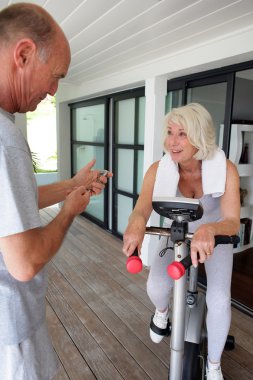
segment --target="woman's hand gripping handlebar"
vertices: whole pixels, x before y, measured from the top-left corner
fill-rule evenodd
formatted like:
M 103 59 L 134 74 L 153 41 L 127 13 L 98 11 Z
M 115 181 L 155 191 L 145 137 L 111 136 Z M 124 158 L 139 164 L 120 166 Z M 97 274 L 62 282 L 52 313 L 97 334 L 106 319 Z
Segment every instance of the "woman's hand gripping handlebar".
M 135 274 L 139 273 L 142 269 L 142 267 L 143 267 L 141 258 L 139 257 L 137 248 L 136 248 L 132 255 L 127 259 L 126 263 L 126 267 L 129 273 Z M 163 236 L 170 236 L 170 228 L 149 227 L 148 227 L 146 227 L 146 234 L 156 235 Z M 193 236 L 193 234 L 187 234 L 190 236 L 187 236 L 188 238 Z
M 168 265 L 167 270 L 169 276 L 175 280 L 177 280 L 181 278 L 185 273 L 188 268 L 192 265 L 191 256 L 189 255 L 180 261 L 175 261 Z M 215 247 L 219 244 L 237 244 L 241 241 L 240 240 L 239 236 L 235 235 L 231 236 L 221 235 L 216 235 L 215 238 Z
M 175 280 L 181 278 L 185 273 L 186 269 L 188 269 L 192 264 L 190 255 L 189 255 L 179 262 L 175 261 L 168 266 L 167 271 L 170 276 Z M 128 258 L 126 264 L 127 270 L 131 273 L 135 274 L 139 273 L 142 269 L 142 261 L 138 255 L 138 250 L 136 249 L 132 255 Z M 215 247 L 219 244 L 239 244 L 240 240 L 239 236 L 235 235 L 231 236 L 221 235 L 216 235 L 215 238 Z M 170 228 L 150 227 L 146 227 L 146 234 L 164 236 L 170 237 L 171 233 Z M 193 233 L 187 233 L 185 236 L 186 239 L 190 239 L 193 237 Z

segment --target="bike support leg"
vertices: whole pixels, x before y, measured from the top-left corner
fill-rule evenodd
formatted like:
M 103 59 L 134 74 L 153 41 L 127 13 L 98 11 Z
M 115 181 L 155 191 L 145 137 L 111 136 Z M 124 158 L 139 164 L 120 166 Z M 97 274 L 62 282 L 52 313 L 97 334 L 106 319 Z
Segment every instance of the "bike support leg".
M 173 310 L 172 325 L 171 346 L 170 367 L 170 371 L 169 380 L 182 380 L 183 364 L 184 347 L 185 327 L 185 319 L 186 297 L 186 274 L 180 279 L 175 281 L 174 285 L 173 298 Z M 188 253 L 188 247 L 185 242 L 179 242 L 174 244 L 175 260 L 179 261 L 185 257 Z

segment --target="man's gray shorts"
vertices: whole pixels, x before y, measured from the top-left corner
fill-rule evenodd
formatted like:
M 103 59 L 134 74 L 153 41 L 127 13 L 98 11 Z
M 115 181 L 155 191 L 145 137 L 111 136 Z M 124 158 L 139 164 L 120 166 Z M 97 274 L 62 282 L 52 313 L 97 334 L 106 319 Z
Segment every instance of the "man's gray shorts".
M 47 328 L 46 323 L 43 323 L 34 335 L 28 339 L 16 345 L 0 346 L 0 380 L 48 380 L 52 379 L 56 373 L 59 366 L 59 362 L 55 354 Z

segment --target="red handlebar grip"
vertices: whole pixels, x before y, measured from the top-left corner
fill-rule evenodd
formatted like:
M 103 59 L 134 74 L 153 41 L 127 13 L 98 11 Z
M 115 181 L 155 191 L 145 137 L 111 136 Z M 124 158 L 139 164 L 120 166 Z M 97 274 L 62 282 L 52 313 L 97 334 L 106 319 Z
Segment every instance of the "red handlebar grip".
M 127 271 L 133 274 L 135 274 L 139 273 L 142 269 L 142 260 L 137 256 L 130 256 L 127 260 L 126 265 Z
M 173 262 L 167 267 L 167 271 L 170 277 L 174 279 L 174 280 L 178 280 L 179 279 L 184 275 L 186 270 L 185 269 L 184 265 L 179 262 L 175 261 L 174 262 Z

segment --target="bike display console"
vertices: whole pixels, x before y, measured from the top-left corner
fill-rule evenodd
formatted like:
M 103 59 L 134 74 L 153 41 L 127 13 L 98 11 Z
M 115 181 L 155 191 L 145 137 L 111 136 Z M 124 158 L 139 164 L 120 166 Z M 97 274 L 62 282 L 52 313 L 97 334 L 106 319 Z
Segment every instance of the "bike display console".
M 203 214 L 203 208 L 200 201 L 196 199 L 180 197 L 154 197 L 152 201 L 152 205 L 154 210 L 160 215 L 167 218 L 181 222 L 186 221 L 184 222 L 189 222 L 197 220 L 201 218 Z

